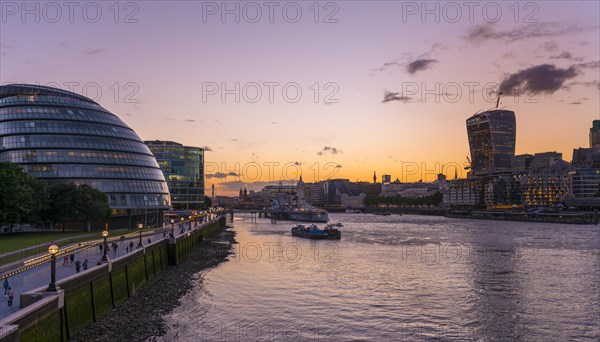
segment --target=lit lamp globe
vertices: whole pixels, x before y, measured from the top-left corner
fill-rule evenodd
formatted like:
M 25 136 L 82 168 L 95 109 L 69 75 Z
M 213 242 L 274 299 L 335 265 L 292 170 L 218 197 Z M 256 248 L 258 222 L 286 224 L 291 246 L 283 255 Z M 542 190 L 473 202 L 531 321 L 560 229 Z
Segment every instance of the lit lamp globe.
M 136 226 L 140 229 L 144 228 L 143 227 L 143 224 L 141 223 L 140 223 Z
M 48 252 L 49 252 L 51 256 L 55 256 L 58 252 L 58 246 L 54 244 L 52 245 L 48 248 Z
M 109 235 L 108 231 L 104 230 L 101 234 L 103 238 L 109 237 L 107 236 Z
M 171 219 L 170 222 L 172 224 L 176 221 L 173 219 Z

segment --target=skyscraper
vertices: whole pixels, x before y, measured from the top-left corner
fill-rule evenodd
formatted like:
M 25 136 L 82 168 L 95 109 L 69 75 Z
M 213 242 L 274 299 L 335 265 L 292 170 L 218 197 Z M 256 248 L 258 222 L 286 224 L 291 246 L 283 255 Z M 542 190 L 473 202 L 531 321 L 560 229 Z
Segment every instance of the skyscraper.
M 515 154 L 516 136 L 516 122 L 514 112 L 506 110 L 493 110 L 472 115 L 466 122 L 469 143 L 472 162 L 471 168 L 473 175 L 477 175 L 500 171 L 507 171 L 511 169 L 511 162 Z
M 589 138 L 590 144 L 590 148 L 600 148 L 600 120 L 594 120 L 593 123 L 592 127 L 590 129 Z

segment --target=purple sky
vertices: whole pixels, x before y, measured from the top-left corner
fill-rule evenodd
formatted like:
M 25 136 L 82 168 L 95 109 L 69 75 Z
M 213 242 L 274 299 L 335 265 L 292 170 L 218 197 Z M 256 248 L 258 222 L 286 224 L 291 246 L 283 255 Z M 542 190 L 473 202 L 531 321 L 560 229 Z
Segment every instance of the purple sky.
M 485 86 L 493 93 L 500 86 L 535 84 L 536 93 L 529 90 L 517 97 L 505 95 L 500 105 L 517 113 L 517 154 L 557 150 L 569 161 L 574 147 L 586 147 L 591 120 L 599 118 L 600 4 L 596 1 L 571 1 L 509 2 L 477 2 L 470 17 L 468 2 L 426 2 L 430 13 L 423 18 L 422 2 L 370 1 L 318 2 L 318 15 L 314 2 L 275 2 L 271 24 L 269 20 L 269 2 L 256 2 L 263 14 L 255 20 L 256 8 L 246 2 L 227 2 L 228 9 L 239 4 L 239 23 L 232 13 L 221 19 L 221 2 L 163 1 L 111 2 L 76 2 L 71 17 L 66 2 L 26 2 L 30 12 L 25 12 L 18 2 L 3 1 L 0 5 L 0 81 L 48 84 L 84 93 L 124 119 L 144 139 L 168 139 L 191 145 L 211 147 L 206 158 L 208 172 L 243 173 L 242 178 L 228 177 L 226 182 L 297 178 L 300 171 L 308 182 L 330 176 L 369 180 L 374 170 L 407 180 L 429 179 L 444 165 L 465 163 L 468 147 L 464 120 L 475 112 L 495 106 L 495 94 L 486 95 Z M 226 189 L 225 179 L 209 178 L 208 183 L 218 182 L 220 191 Z M 223 87 L 234 90 L 222 102 Z M 303 93 L 295 103 L 296 87 Z M 293 23 L 297 8 L 303 12 Z M 287 86 L 287 99 L 281 92 Z M 274 90 L 271 102 L 268 90 Z

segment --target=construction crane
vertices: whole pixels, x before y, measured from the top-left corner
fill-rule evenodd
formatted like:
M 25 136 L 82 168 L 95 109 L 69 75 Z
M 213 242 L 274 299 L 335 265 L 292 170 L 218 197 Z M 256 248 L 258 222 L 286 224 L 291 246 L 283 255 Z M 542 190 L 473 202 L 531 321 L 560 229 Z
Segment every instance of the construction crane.
M 464 167 L 465 170 L 470 170 L 472 167 L 472 162 L 469 156 L 467 154 L 466 158 L 469 164 L 469 165 Z

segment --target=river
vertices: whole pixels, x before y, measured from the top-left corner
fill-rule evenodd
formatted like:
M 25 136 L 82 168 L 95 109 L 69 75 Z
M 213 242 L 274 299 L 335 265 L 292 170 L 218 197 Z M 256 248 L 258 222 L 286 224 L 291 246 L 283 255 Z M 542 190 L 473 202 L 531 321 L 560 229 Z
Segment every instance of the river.
M 294 223 L 281 221 L 274 224 L 267 220 L 238 215 L 233 223 L 237 244 L 229 261 L 211 270 L 197 274 L 194 287 L 182 300 L 182 304 L 165 318 L 170 329 L 166 339 L 185 341 L 558 341 L 598 341 L 600 337 L 600 226 L 451 219 L 443 217 L 408 215 L 377 216 L 368 214 L 330 214 L 331 222 L 343 222 L 341 241 L 316 241 L 291 237 L 290 230 Z

